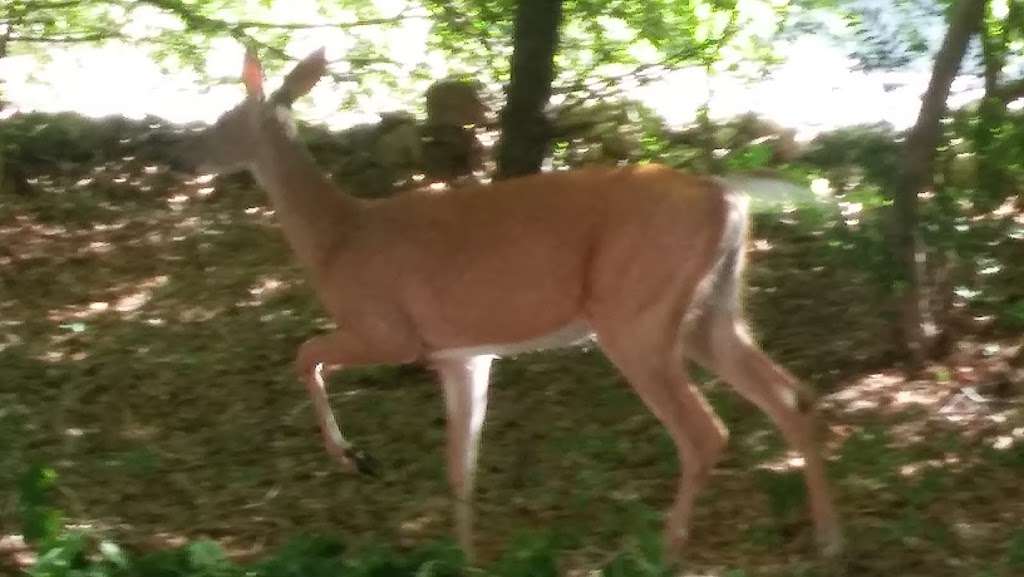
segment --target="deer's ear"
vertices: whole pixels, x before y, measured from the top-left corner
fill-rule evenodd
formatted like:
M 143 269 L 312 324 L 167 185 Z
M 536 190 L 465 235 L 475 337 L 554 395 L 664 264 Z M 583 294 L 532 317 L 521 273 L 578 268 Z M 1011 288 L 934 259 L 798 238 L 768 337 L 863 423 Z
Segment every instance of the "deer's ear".
M 263 75 L 262 66 L 258 58 L 252 50 L 247 50 L 244 61 L 242 77 L 248 96 L 262 99 L 263 95 Z
M 277 90 L 272 98 L 278 104 L 289 106 L 298 98 L 308 93 L 325 73 L 327 69 L 327 64 L 324 47 L 313 52 L 297 64 L 286 76 L 281 87 Z

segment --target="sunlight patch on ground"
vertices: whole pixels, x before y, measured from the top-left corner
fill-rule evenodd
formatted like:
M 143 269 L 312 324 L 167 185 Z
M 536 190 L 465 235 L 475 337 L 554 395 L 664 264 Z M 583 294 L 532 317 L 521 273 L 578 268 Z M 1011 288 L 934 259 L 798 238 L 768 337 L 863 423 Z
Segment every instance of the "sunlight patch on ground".
M 166 275 L 157 275 L 133 285 L 120 285 L 104 291 L 111 295 L 109 300 L 99 300 L 80 305 L 74 305 L 49 311 L 48 318 L 55 323 L 65 323 L 92 319 L 102 314 L 112 312 L 120 313 L 123 318 L 134 318 L 136 313 L 151 299 L 154 291 L 166 285 L 170 278 Z
M 831 395 L 827 398 L 828 402 L 843 405 L 845 409 L 853 411 L 878 409 L 884 398 L 881 392 L 902 385 L 905 381 L 902 375 L 879 373 L 869 375 Z
M 59 333 L 53 349 L 66 350 L 64 362 L 42 366 L 25 358 L 0 406 L 24 413 L 25 426 L 9 438 L 26 446 L 25 455 L 75 455 L 65 479 L 81 503 L 70 512 L 78 518 L 100 518 L 133 541 L 170 528 L 192 538 L 211 537 L 238 555 L 302 530 L 360 532 L 388 536 L 405 521 L 428 537 L 446 532 L 450 514 L 438 448 L 444 433 L 441 409 L 422 400 L 435 386 L 412 378 L 382 379 L 381 373 L 347 374 L 332 396 L 373 447 L 393 441 L 394 478 L 368 490 L 339 476 L 325 463 L 308 404 L 289 371 L 291 345 L 320 324 L 281 293 L 290 289 L 283 256 L 268 259 L 252 245 L 276 247 L 276 232 L 258 226 L 261 208 L 243 213 L 252 196 L 215 195 L 209 202 L 187 201 L 183 212 L 171 215 L 162 192 L 138 215 L 101 215 L 113 222 L 78 221 L 49 238 L 30 227 L 0 238 L 16 256 L 25 254 L 24 245 L 37 242 L 42 263 L 32 263 L 19 279 L 26 296 L 47 273 L 65 268 L 68 257 L 99 243 L 114 250 L 89 257 L 64 285 L 79 289 L 20 306 L 27 325 L 41 318 L 40 329 L 24 328 L 27 340 L 44 348 L 50 331 Z M 574 352 L 555 357 L 579 372 L 571 383 L 558 378 L 537 357 L 504 363 L 506 380 L 524 381 L 553 395 L 517 415 L 515 406 L 532 401 L 523 389 L 497 387 L 493 425 L 485 442 L 482 503 L 490 509 L 488 536 L 501 543 L 511 528 L 535 526 L 539 517 L 609 530 L 596 543 L 612 548 L 625 521 L 620 502 L 638 500 L 653 507 L 669 500 L 674 477 L 672 449 L 652 451 L 636 473 L 608 453 L 619 445 L 580 428 L 601 413 L 638 453 L 665 440 L 664 431 L 649 432 L 653 418 L 640 407 L 622 403 L 621 384 L 613 376 L 596 378 L 595 360 Z M 861 452 L 839 487 L 859 535 L 875 535 L 872 514 L 886 531 L 902 530 L 901 511 L 880 498 L 893 495 L 890 478 L 863 472 L 882 453 L 929 449 L 904 472 L 901 459 L 884 470 L 915 483 L 938 471 L 953 474 L 993 447 L 1010 459 L 1024 441 L 1024 429 L 985 386 L 993 380 L 984 362 L 1010 353 L 1005 343 L 987 342 L 933 370 L 925 381 L 907 381 L 899 371 L 877 371 L 851 383 L 863 389 L 844 401 L 871 401 L 873 410 L 850 411 L 832 396 L 824 411 L 835 439 L 860 442 Z M 778 233 L 751 268 L 752 277 L 773 280 L 758 294 L 785 319 L 759 323 L 777 331 L 769 340 L 789 362 L 810 358 L 804 370 L 851 357 L 850 350 L 867 348 L 884 333 L 861 317 L 837 324 L 835 315 L 870 299 L 855 276 L 844 270 L 835 284 L 810 285 L 808 305 L 786 310 L 785 287 L 826 280 L 820 262 L 804 260 L 787 268 L 769 260 L 792 252 L 793 244 Z M 700 509 L 704 543 L 694 549 L 697 564 L 690 574 L 728 577 L 720 558 L 751 553 L 782 564 L 794 559 L 793 551 L 748 531 L 748 521 L 774 532 L 792 532 L 793 526 L 755 514 L 735 524 L 721 521 L 760 506 L 749 476 L 764 452 L 757 451 L 757 460 L 736 460 L 717 472 L 712 496 Z M 992 522 L 983 507 L 1020 508 L 998 494 L 1005 469 L 965 478 L 964 492 L 950 495 L 978 501 L 956 522 L 973 530 Z M 193 268 L 193 243 L 166 243 L 157 254 L 174 261 L 153 265 L 153 253 L 128 250 L 131 242 L 205 235 L 216 227 L 217 239 L 236 240 Z M 815 322 L 863 337 L 831 355 L 820 355 L 808 335 Z M 560 464 L 566 452 L 590 435 L 599 441 L 595 458 Z M 70 305 L 95 316 L 53 327 L 45 312 Z M 168 330 L 150 330 L 141 322 L 122 322 L 126 314 L 166 316 Z M 143 294 L 142 285 L 172 269 L 168 293 Z M 976 419 L 953 422 L 933 416 L 945 405 Z M 180 314 L 215 320 L 208 325 L 184 326 L 174 321 Z M 800 463 L 780 450 L 775 470 L 788 472 Z M 240 298 L 261 299 L 267 308 L 255 311 L 234 307 Z M 121 501 L 97 475 L 135 493 Z M 778 326 L 794 324 L 800 341 L 778 334 Z M 568 486 L 565 502 L 548 499 L 560 484 Z M 66 422 L 49 411 L 55 401 L 66 405 Z M 68 363 L 83 350 L 97 353 L 84 363 Z M 766 477 L 786 477 L 777 488 L 787 495 L 790 476 L 771 473 Z M 820 308 L 831 312 L 827 323 L 809 315 Z M 581 488 L 575 473 L 586 472 L 594 482 Z M 585 395 L 559 395 L 585 382 Z M 955 446 L 975 430 L 977 445 Z M 130 270 L 104 271 L 128 259 Z M 522 482 L 505 473 L 512 468 L 524 471 Z M 106 446 L 104 435 L 132 447 Z M 589 501 L 576 509 L 570 501 L 578 495 Z M 834 466 L 843 467 L 843 458 L 830 451 Z M 889 546 L 876 539 L 861 547 Z M 181 511 L 182 503 L 196 503 L 193 510 Z M 949 443 L 935 432 L 950 432 Z M 116 310 L 123 298 L 127 311 Z
M 766 470 L 781 473 L 797 470 L 803 470 L 805 463 L 805 458 L 793 451 L 789 451 L 775 459 L 765 460 L 757 465 L 758 469 Z
M 982 444 L 994 450 L 1008 453 L 1019 448 L 1024 441 L 1024 427 L 1020 426 L 1019 407 L 1014 404 L 1013 373 L 1007 366 L 1007 359 L 1018 353 L 1018 347 L 1004 344 L 961 342 L 959 351 L 942 364 L 929 367 L 926 378 L 908 380 L 904 374 L 896 370 L 866 375 L 843 386 L 839 391 L 824 398 L 822 405 L 830 414 L 856 416 L 857 420 L 868 414 L 891 416 L 905 421 L 888 427 L 889 439 L 884 442 L 893 447 L 913 447 L 929 443 L 929 437 L 941 431 L 957 431 L 958 442 Z M 961 470 L 975 463 L 975 457 L 967 458 L 954 447 L 940 458 L 905 463 L 899 471 L 902 476 L 912 477 L 930 468 Z M 835 451 L 859 434 L 870 434 L 855 424 L 836 424 L 833 418 L 829 444 Z
M 22 535 L 18 534 L 8 534 L 6 535 L 0 535 L 0 560 L 7 558 L 15 568 L 22 569 L 29 567 L 35 563 L 36 559 L 35 553 L 30 549 Z M 0 569 L 4 566 L 0 564 Z
M 269 300 L 281 294 L 290 288 L 293 284 L 273 276 L 265 276 L 257 281 L 247 289 L 251 298 L 243 300 L 238 303 L 240 306 L 249 307 L 260 306 L 264 304 Z

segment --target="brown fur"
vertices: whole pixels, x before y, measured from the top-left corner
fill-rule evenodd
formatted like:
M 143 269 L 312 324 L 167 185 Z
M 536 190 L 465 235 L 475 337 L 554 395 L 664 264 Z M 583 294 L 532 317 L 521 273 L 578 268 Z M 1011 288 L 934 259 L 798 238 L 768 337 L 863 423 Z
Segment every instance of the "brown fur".
M 811 416 L 799 411 L 795 402 L 796 381 L 761 352 L 745 329 L 739 298 L 747 220 L 745 197 L 712 178 L 685 174 L 657 165 L 553 172 L 435 194 L 410 194 L 379 201 L 359 201 L 330 185 L 304 149 L 290 137 L 272 109 L 276 97 L 264 101 L 258 61 L 249 56 L 244 67 L 248 99 L 198 139 L 191 151 L 216 167 L 249 167 L 269 194 L 285 235 L 338 329 L 310 339 L 300 349 L 295 366 L 311 395 L 328 451 L 349 467 L 355 451 L 336 426 L 322 376 L 322 368 L 430 360 L 444 383 L 449 421 L 449 475 L 456 500 L 456 524 L 460 543 L 470 552 L 472 536 L 471 500 L 477 448 L 484 417 L 490 358 L 517 343 L 546 342 L 574 325 L 595 334 L 600 346 L 672 436 L 684 465 L 676 499 L 666 520 L 666 547 L 675 555 L 687 536 L 695 499 L 725 447 L 727 432 L 685 372 L 684 356 L 716 372 L 772 418 L 793 448 L 804 454 L 811 506 L 820 541 L 827 551 L 838 550 L 838 523 L 812 433 Z M 278 93 L 292 98 L 310 89 L 326 65 L 321 51 L 299 64 Z

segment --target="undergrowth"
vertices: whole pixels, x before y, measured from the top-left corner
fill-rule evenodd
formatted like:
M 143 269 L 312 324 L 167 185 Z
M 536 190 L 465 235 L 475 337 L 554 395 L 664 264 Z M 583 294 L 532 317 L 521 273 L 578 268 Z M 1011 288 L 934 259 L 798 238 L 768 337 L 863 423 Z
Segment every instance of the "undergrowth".
M 676 488 L 679 466 L 671 440 L 608 362 L 594 350 L 549 351 L 496 362 L 478 483 L 480 567 L 469 567 L 451 541 L 443 457 L 444 411 L 436 383 L 421 367 L 349 370 L 332 378 L 332 400 L 353 438 L 383 461 L 383 476 L 371 483 L 344 477 L 324 455 L 308 401 L 290 368 L 298 344 L 327 326 L 258 189 L 238 180 L 184 181 L 164 169 L 155 154 L 120 148 L 136 134 L 77 139 L 70 128 L 61 140 L 38 131 L 40 156 L 78 141 L 72 162 L 25 166 L 33 190 L 5 196 L 0 209 L 0 570 L 4 574 L 4 541 L 20 533 L 37 562 L 24 570 L 35 576 L 435 576 L 662 575 L 658 529 Z M 952 355 L 916 378 L 894 366 L 892 321 L 898 314 L 881 202 L 847 195 L 848 210 L 803 210 L 755 219 L 745 302 L 758 337 L 769 353 L 821 395 L 823 441 L 847 537 L 849 575 L 915 577 L 1018 577 L 1024 574 L 1024 512 L 1020 487 L 1024 464 L 1024 411 L 1004 368 L 1018 347 L 1022 313 L 1020 230 L 1008 228 L 1001 243 L 974 242 L 987 253 L 967 263 L 980 272 L 955 279 L 959 316 L 994 319 L 982 335 L 969 332 Z M 730 447 L 699 500 L 683 576 L 832 576 L 817 567 L 802 478 L 768 419 L 705 374 L 700 387 L 731 432 Z
M 299 536 L 265 557 L 242 563 L 232 560 L 217 542 L 209 539 L 198 539 L 176 548 L 144 552 L 124 547 L 99 530 L 65 525 L 63 515 L 53 504 L 57 474 L 50 468 L 34 464 L 19 479 L 18 500 L 22 536 L 36 558 L 24 571 L 29 577 L 454 577 L 468 575 L 483 577 L 555 577 L 559 575 L 559 540 L 549 534 L 524 536 L 515 541 L 503 555 L 487 567 L 471 567 L 458 547 L 450 541 L 438 541 L 407 549 L 377 545 L 349 548 L 343 541 L 314 535 Z M 658 577 L 670 575 L 670 571 L 660 559 L 656 537 L 652 534 L 646 538 L 634 540 L 595 574 L 610 577 Z M 733 571 L 729 576 L 738 577 L 744 573 Z

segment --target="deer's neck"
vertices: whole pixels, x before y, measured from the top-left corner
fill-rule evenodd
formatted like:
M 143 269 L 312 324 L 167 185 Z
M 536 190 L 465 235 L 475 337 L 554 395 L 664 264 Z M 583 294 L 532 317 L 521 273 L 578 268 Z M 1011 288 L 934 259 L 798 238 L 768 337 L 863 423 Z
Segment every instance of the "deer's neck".
M 352 230 L 352 222 L 358 209 L 358 201 L 337 188 L 326 178 L 302 144 L 286 133 L 282 126 L 273 126 L 266 129 L 267 136 L 257 155 L 252 171 L 260 185 L 267 191 L 278 220 L 291 247 L 302 264 L 311 274 L 318 275 L 329 258 L 329 252 L 337 247 L 338 239 L 348 230 Z

